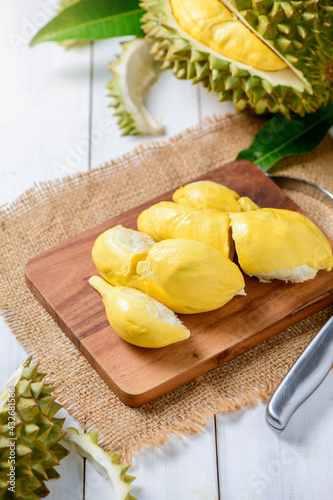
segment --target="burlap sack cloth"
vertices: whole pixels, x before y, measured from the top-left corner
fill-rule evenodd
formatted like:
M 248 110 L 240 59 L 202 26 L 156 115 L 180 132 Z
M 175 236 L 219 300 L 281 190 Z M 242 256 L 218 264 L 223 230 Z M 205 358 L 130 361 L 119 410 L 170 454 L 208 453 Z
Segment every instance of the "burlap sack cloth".
M 245 405 L 254 405 L 267 399 L 288 369 L 311 339 L 332 313 L 332 309 L 323 311 L 178 389 L 141 408 L 130 408 L 122 404 L 29 291 L 24 282 L 24 265 L 34 255 L 86 229 L 234 159 L 239 151 L 249 146 L 255 134 L 266 120 L 243 113 L 230 117 L 208 120 L 164 143 L 152 143 L 94 170 L 68 178 L 35 186 L 2 212 L 0 217 L 1 249 L 1 265 L 0 305 L 13 332 L 25 349 L 47 374 L 47 381 L 56 387 L 54 394 L 69 412 L 88 430 L 99 428 L 102 445 L 107 449 L 120 451 L 128 461 L 134 449 L 164 443 L 168 433 L 197 433 L 214 413 L 234 411 Z M 333 191 L 333 140 L 328 135 L 315 152 L 281 161 L 275 171 L 305 178 Z M 295 194 L 294 199 L 328 234 L 333 235 L 333 215 L 321 203 L 303 195 Z

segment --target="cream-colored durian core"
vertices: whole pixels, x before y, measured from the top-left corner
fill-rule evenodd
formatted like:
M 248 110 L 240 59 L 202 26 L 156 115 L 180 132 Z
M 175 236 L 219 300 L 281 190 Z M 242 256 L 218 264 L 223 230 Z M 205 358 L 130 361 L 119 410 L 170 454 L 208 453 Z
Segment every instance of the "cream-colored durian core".
M 319 270 L 331 271 L 333 264 L 332 250 L 328 241 L 320 229 L 305 216 L 297 212 L 281 209 L 266 208 L 257 210 L 232 214 L 232 233 L 240 267 L 248 275 L 255 276 L 265 283 L 275 279 L 299 283 L 314 278 Z
M 278 71 L 287 67 L 286 63 L 279 57 L 232 13 L 220 0 L 171 0 L 171 4 L 174 16 L 181 28 L 198 41 L 231 60 L 243 63 L 259 70 L 266 71 Z

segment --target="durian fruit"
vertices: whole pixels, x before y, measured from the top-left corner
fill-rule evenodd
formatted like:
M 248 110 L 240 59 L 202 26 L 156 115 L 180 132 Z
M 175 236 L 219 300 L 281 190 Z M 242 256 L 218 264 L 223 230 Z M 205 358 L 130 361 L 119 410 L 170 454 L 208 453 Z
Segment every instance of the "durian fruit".
M 164 128 L 156 119 L 152 117 L 145 106 L 145 99 L 149 90 L 156 81 L 159 74 L 159 65 L 154 59 L 150 52 L 151 48 L 151 43 L 147 40 L 139 38 L 129 42 L 122 43 L 123 51 L 116 61 L 109 63 L 109 69 L 113 75 L 113 79 L 108 83 L 107 87 L 110 92 L 108 96 L 113 98 L 111 106 L 115 108 L 115 115 L 119 116 L 118 125 L 122 130 L 124 135 L 138 135 L 142 134 L 159 135 L 164 134 Z
M 175 312 L 187 314 L 204 312 L 216 309 L 222 306 L 232 299 L 237 294 L 244 294 L 244 278 L 238 266 L 220 252 L 211 246 L 198 241 L 183 239 L 169 239 L 156 243 L 150 250 L 146 259 L 137 264 L 137 278 L 133 277 L 130 285 L 137 288 L 162 303 Z
M 142 292 L 133 288 L 117 286 L 112 286 L 100 277 L 95 276 L 89 279 L 89 283 L 101 294 L 106 310 L 107 317 L 111 326 L 118 335 L 128 342 L 137 346 L 148 348 L 160 348 L 186 339 L 190 336 L 190 332 L 181 322 L 173 312 L 161 303 Z
M 230 219 L 227 213 L 207 208 L 188 208 L 177 203 L 164 201 L 154 205 L 143 211 L 138 217 L 137 224 L 139 230 L 149 235 L 156 241 L 160 241 L 166 239 L 175 239 L 179 238 L 200 241 L 209 245 L 220 251 L 227 257 L 233 259 L 234 247 L 231 236 L 230 223 Z
M 126 228 L 120 225 L 111 228 L 99 235 L 94 244 L 92 251 L 92 258 L 98 271 L 105 280 L 114 285 L 128 285 L 132 275 L 135 275 L 137 263 L 147 257 L 148 252 L 156 242 L 151 237 L 141 232 Z
M 287 116 L 292 112 L 302 115 L 313 112 L 332 98 L 332 80 L 333 38 L 332 31 L 333 8 L 331 0 L 314 0 L 277 2 L 273 0 L 143 0 L 142 7 L 147 11 L 142 20 L 147 39 L 153 43 L 152 52 L 156 60 L 162 63 L 161 69 L 171 69 L 178 79 L 190 79 L 195 83 L 201 82 L 208 89 L 218 92 L 222 101 L 232 100 L 237 109 L 253 108 L 256 113 L 281 112 Z
M 36 500 L 47 496 L 49 491 L 45 484 L 47 480 L 60 477 L 55 468 L 69 452 L 59 442 L 64 436 L 66 432 L 62 430 L 64 419 L 54 417 L 61 407 L 55 400 L 51 393 L 54 388 L 44 383 L 44 374 L 39 372 L 36 366 L 30 364 L 31 360 L 29 357 L 18 369 L 7 383 L 2 396 L 2 404 L 0 408 L 0 498 L 5 500 L 12 499 Z M 16 467 L 11 484 L 11 467 Z
M 251 276 L 256 276 L 261 282 L 269 282 L 274 279 L 299 283 L 314 278 L 319 270 L 331 271 L 333 264 L 332 250 L 326 238 L 319 228 L 305 216 L 297 212 L 281 209 L 265 208 L 260 210 L 232 214 L 232 233 L 240 266 L 245 273 Z
M 98 442 L 98 431 L 89 432 L 80 434 L 75 428 L 67 428 L 64 440 L 71 451 L 75 451 L 85 458 L 89 460 L 97 471 L 111 481 L 113 486 L 116 500 L 136 500 L 131 494 L 132 486 L 131 484 L 135 477 L 127 475 L 127 471 L 131 464 L 124 465 L 120 463 L 121 455 L 117 453 L 108 452 L 99 447 Z

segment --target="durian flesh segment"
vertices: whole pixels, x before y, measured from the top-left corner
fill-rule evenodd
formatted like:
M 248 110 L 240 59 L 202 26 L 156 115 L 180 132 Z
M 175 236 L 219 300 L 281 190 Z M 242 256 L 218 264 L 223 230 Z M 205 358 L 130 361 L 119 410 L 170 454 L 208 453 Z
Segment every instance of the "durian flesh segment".
M 286 63 L 279 57 L 263 42 L 238 19 L 231 11 L 218 0 L 171 0 L 171 4 L 174 16 L 181 28 L 194 38 L 215 51 L 234 61 L 241 62 L 254 68 L 264 71 L 277 71 L 287 68 Z
M 237 265 L 213 247 L 197 241 L 182 239 L 168 239 L 155 244 L 149 252 L 146 260 L 139 262 L 137 266 L 138 279 L 132 281 L 131 285 L 141 290 L 165 305 L 175 312 L 187 314 L 204 312 L 216 309 L 224 305 L 237 294 L 242 294 L 245 285 L 243 276 Z
M 146 294 L 136 289 L 127 287 L 113 286 L 108 283 L 100 277 L 95 276 L 90 278 L 89 282 L 102 296 L 106 310 L 108 321 L 117 334 L 126 341 L 137 346 L 149 348 L 160 348 L 186 339 L 190 336 L 190 332 L 181 322 L 173 312 L 164 305 Z
M 252 200 L 248 197 L 241 197 L 238 201 L 238 203 L 240 207 L 242 212 L 245 212 L 254 210 L 258 210 L 260 207 Z
M 207 208 L 188 208 L 177 203 L 173 202 L 161 202 L 152 206 L 145 210 L 139 215 L 137 223 L 139 231 L 149 234 L 155 241 L 160 241 L 166 239 L 175 239 L 179 238 L 200 241 L 209 245 L 220 251 L 227 257 L 232 259 L 233 255 L 233 244 L 231 236 L 230 221 L 228 214 L 220 211 Z
M 231 223 L 234 242 L 240 266 L 245 273 L 252 276 L 256 276 L 262 281 L 270 281 L 274 278 L 294 282 L 302 282 L 312 278 L 316 275 L 317 271 L 323 269 L 330 272 L 333 265 L 332 249 L 326 238 L 319 228 L 305 216 L 297 212 L 281 209 L 264 208 L 258 210 L 233 214 Z
M 240 196 L 234 191 L 216 182 L 205 180 L 207 181 L 199 181 L 187 184 L 178 189 L 173 195 L 173 201 L 187 207 L 203 207 L 220 210 L 228 212 L 238 212 L 242 210 L 238 202 Z
M 156 243 L 151 237 L 138 231 L 126 228 L 121 225 L 117 225 L 98 236 L 94 244 L 92 251 L 92 258 L 99 273 L 109 282 L 114 285 L 127 285 L 131 277 L 136 271 L 136 266 L 139 261 L 145 259 L 150 248 Z

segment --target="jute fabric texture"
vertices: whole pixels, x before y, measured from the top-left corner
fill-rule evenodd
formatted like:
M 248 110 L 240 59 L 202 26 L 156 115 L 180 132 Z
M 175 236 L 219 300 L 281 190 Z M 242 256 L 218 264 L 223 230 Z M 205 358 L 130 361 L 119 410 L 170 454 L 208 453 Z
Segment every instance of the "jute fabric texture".
M 322 311 L 195 380 L 141 408 L 130 408 L 121 403 L 27 288 L 24 278 L 24 265 L 31 258 L 40 252 L 86 229 L 234 159 L 239 151 L 249 146 L 255 134 L 265 123 L 267 119 L 243 113 L 221 118 L 212 118 L 163 143 L 151 143 L 89 172 L 35 186 L 0 213 L 0 306 L 9 325 L 26 351 L 47 375 L 46 380 L 55 386 L 55 396 L 86 430 L 99 429 L 102 445 L 107 449 L 121 452 L 125 460 L 130 460 L 132 451 L 144 446 L 162 444 L 170 433 L 180 435 L 197 433 L 209 418 L 218 412 L 230 412 L 247 405 L 255 405 L 266 400 L 303 349 L 332 313 L 332 307 Z M 294 156 L 280 162 L 273 171 L 305 178 L 333 191 L 333 140 L 328 135 L 316 151 L 302 156 Z M 333 235 L 333 214 L 319 202 L 298 193 L 290 193 L 297 203 L 329 234 Z

